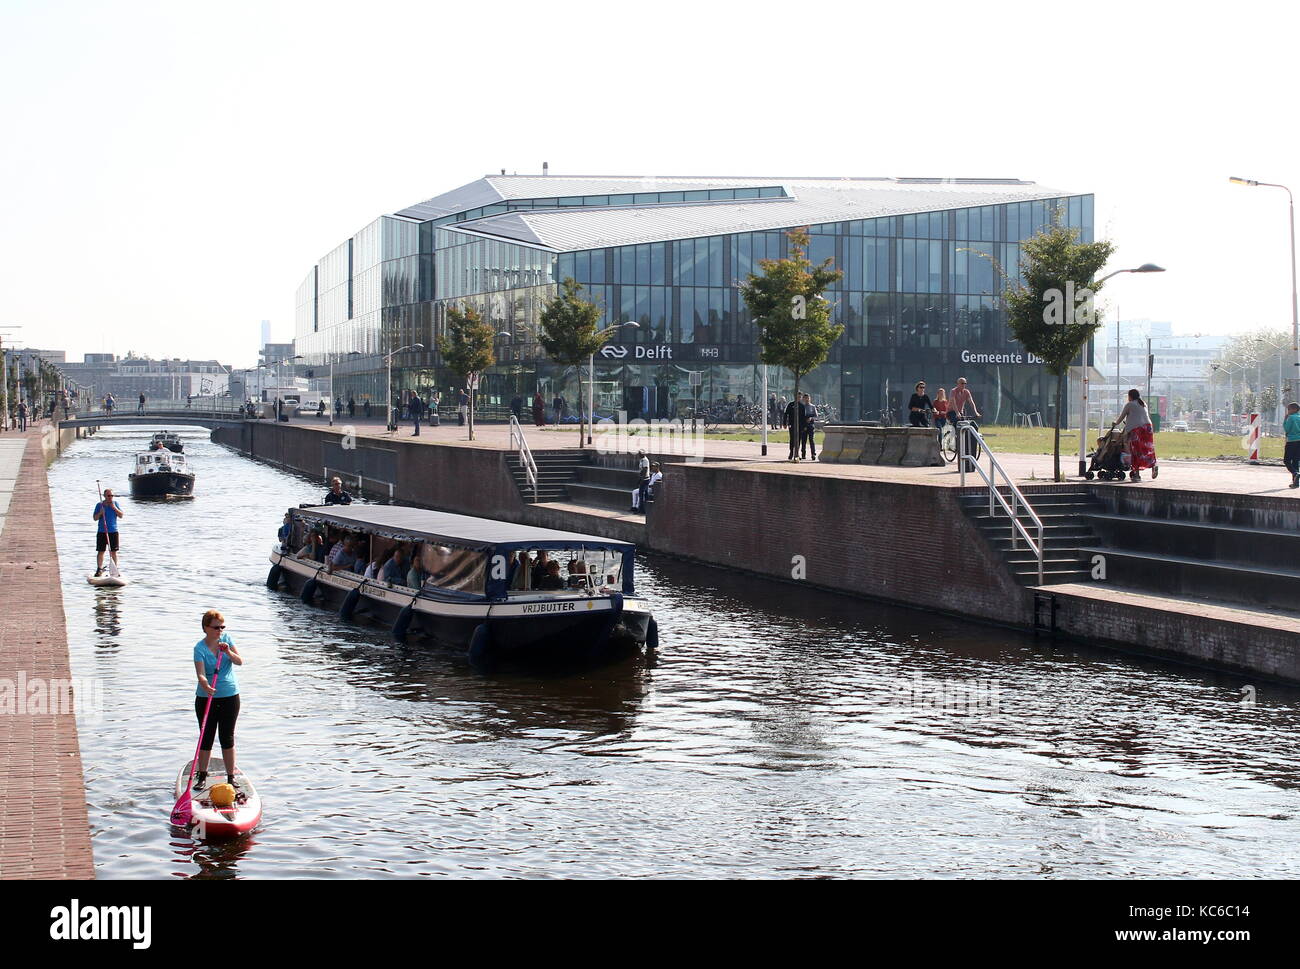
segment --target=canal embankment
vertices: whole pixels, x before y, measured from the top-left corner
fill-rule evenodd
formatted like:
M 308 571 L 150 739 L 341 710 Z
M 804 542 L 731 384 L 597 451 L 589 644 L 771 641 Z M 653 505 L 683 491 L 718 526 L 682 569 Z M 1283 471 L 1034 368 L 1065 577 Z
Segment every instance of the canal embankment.
M 500 439 L 473 442 L 350 434 L 345 428 L 251 422 L 213 432 L 213 439 L 269 463 L 323 480 L 336 473 L 367 494 L 425 507 L 628 540 L 654 552 L 753 575 L 1086 642 L 1248 676 L 1300 683 L 1300 621 L 1283 612 L 1169 595 L 1142 595 L 1101 583 L 1027 587 L 1020 584 L 963 509 L 959 497 L 972 492 L 943 469 L 723 460 L 685 461 L 680 455 L 662 454 L 665 478 L 649 518 L 562 502 L 529 503 L 522 498 Z M 1127 487 L 1125 500 L 1135 508 L 1222 508 L 1231 520 L 1243 520 L 1244 509 L 1262 503 L 1286 510 L 1285 500 Z M 1028 485 L 1035 494 L 1079 486 Z
M 10 434 L 0 437 L 0 624 L 0 879 L 86 879 L 94 875 L 83 768 L 78 740 L 77 703 L 70 667 L 57 549 L 46 469 L 59 447 L 45 447 L 63 436 L 40 424 L 23 435 Z

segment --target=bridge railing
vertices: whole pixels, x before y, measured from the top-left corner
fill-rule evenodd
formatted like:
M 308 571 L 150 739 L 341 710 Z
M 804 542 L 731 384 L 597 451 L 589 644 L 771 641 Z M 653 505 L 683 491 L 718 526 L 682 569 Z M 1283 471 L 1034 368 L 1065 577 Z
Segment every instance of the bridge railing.
M 147 398 L 142 409 L 137 400 L 116 401 L 111 411 L 106 409 L 101 399 L 88 404 L 84 402 L 80 408 L 69 408 L 68 418 L 80 418 L 102 416 L 124 417 L 137 415 L 148 416 L 152 414 L 175 416 L 179 414 L 192 414 L 196 417 L 240 417 L 243 413 L 242 402 L 230 397 L 197 396 L 187 399 L 168 400 Z M 56 408 L 56 415 L 62 417 L 62 408 Z

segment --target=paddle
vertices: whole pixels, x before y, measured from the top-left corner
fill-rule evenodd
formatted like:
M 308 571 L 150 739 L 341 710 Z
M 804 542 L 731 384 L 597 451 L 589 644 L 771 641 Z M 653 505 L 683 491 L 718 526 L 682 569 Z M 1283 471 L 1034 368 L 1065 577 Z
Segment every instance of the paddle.
M 200 727 L 199 738 L 191 765 L 191 769 L 186 789 L 176 803 L 172 810 L 170 820 L 171 824 L 177 827 L 188 828 L 192 822 L 191 793 L 193 779 L 210 709 L 219 677 L 222 653 L 218 651 L 213 680 L 214 693 L 209 696 Z

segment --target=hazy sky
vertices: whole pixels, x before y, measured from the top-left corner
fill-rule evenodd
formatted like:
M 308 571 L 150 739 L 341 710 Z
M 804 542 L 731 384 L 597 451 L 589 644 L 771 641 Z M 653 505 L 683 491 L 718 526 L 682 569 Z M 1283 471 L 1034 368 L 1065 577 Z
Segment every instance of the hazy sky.
M 236 2 L 218 4 L 0 0 L 0 325 L 22 324 L 25 345 L 91 351 L 219 358 L 239 366 L 255 362 L 261 318 L 271 319 L 275 340 L 291 339 L 294 289 L 318 258 L 373 218 L 498 170 L 568 174 L 874 175 L 1018 177 L 1097 198 L 1096 230 L 1120 244 L 1114 267 L 1157 261 L 1168 273 L 1113 279 L 1104 302 L 1124 316 L 1172 320 L 1181 334 L 1291 325 L 1286 193 L 1229 185 L 1229 174 L 1300 186 L 1293 114 L 1295 55 L 1284 5 L 1251 4 L 1249 16 L 1173 3 L 710 4 L 705 2 L 598 3 Z

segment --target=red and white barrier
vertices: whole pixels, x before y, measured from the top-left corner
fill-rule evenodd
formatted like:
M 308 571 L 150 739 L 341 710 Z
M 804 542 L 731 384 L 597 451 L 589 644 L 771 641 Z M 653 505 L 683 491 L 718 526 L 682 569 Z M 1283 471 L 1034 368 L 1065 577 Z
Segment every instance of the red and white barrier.
M 1259 459 L 1259 442 L 1261 434 L 1261 422 L 1259 413 L 1251 413 L 1249 416 L 1249 461 L 1252 463 L 1258 463 Z

